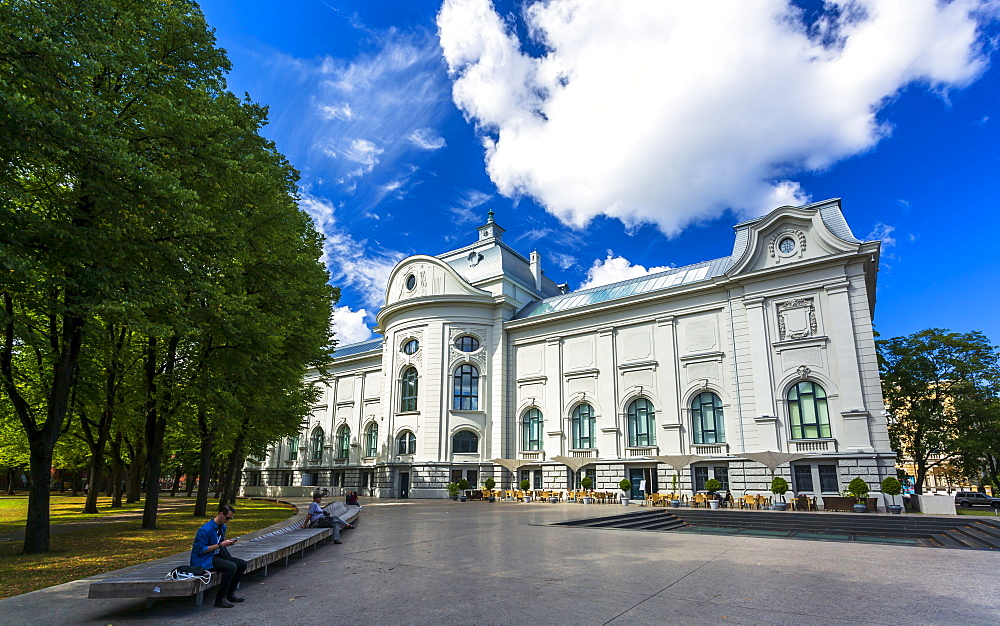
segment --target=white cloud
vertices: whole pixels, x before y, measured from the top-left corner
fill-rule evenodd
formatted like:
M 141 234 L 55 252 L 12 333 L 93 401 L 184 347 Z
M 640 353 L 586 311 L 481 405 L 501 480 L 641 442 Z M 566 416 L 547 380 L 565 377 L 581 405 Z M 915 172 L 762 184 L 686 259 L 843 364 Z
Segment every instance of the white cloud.
M 433 151 L 445 147 L 446 143 L 444 138 L 438 135 L 431 128 L 422 128 L 414 131 L 406 138 L 420 149 Z
M 637 277 L 669 270 L 671 266 L 652 267 L 648 269 L 641 265 L 630 263 L 626 258 L 614 255 L 613 251 L 608 250 L 607 257 L 603 259 L 597 259 L 588 270 L 586 279 L 579 289 L 585 289 L 609 284 Z
M 322 118 L 328 120 L 337 119 L 347 121 L 353 119 L 354 115 L 350 105 L 345 103 L 340 105 L 319 105 L 319 110 Z
M 571 255 L 559 252 L 553 252 L 551 251 L 547 254 L 560 269 L 565 270 L 570 268 L 578 263 L 578 259 Z
M 877 222 L 874 226 L 871 232 L 867 235 L 866 240 L 872 241 L 877 240 L 881 241 L 884 247 L 896 246 L 896 239 L 890 235 L 896 230 L 896 226 L 890 226 L 880 222 Z
M 335 307 L 333 315 L 333 327 L 338 345 L 345 345 L 365 341 L 373 335 L 366 323 L 368 313 L 366 309 L 352 310 L 347 306 Z
M 317 231 L 325 236 L 324 248 L 322 260 L 330 271 L 333 285 L 348 286 L 358 290 L 369 307 L 378 308 L 383 304 L 389 276 L 393 268 L 405 255 L 397 251 L 370 248 L 367 240 L 357 240 L 348 232 L 339 226 L 336 219 L 336 209 L 330 201 L 303 191 L 299 203 L 300 207 L 313 218 Z
M 461 193 L 454 206 L 447 208 L 455 217 L 455 223 L 459 225 L 471 223 L 486 223 L 486 213 L 476 212 L 477 209 L 493 198 L 492 195 L 473 189 L 467 189 Z
M 760 214 L 783 204 L 802 204 L 810 197 L 791 177 L 800 172 L 824 169 L 844 158 L 869 150 L 892 131 L 890 125 L 877 119 L 878 111 L 908 84 L 921 83 L 941 94 L 974 81 L 987 64 L 977 42 L 977 19 L 991 19 L 975 0 L 888 2 L 869 0 L 826 2 L 826 14 L 812 26 L 804 25 L 801 10 L 782 0 L 687 3 L 636 0 L 626 3 L 567 0 L 526 1 L 522 15 L 533 43 L 545 51 L 539 58 L 522 53 L 522 43 L 488 0 L 445 0 L 437 19 L 441 46 L 453 80 L 452 99 L 483 135 L 488 174 L 501 194 L 512 198 L 528 194 L 564 222 L 581 228 L 599 214 L 617 218 L 630 227 L 649 222 L 672 236 L 691 222 L 713 218 L 729 208 L 745 215 Z

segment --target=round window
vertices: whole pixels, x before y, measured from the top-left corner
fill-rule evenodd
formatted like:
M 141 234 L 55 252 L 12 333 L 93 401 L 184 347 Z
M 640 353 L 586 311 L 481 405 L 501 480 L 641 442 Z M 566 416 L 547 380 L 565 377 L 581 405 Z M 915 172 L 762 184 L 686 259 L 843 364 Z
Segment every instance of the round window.
M 792 253 L 795 249 L 796 243 L 791 237 L 787 237 L 782 239 L 779 243 L 779 250 L 784 254 L 788 254 Z
M 416 285 L 416 277 L 412 274 L 407 276 L 405 283 L 407 290 L 413 290 Z
M 415 339 L 410 339 L 409 341 L 405 342 L 402 348 L 402 352 L 408 355 L 415 354 L 419 348 L 419 342 Z
M 456 339 L 455 345 L 457 349 L 463 352 L 473 352 L 479 349 L 480 343 L 477 338 L 470 336 L 463 336 Z

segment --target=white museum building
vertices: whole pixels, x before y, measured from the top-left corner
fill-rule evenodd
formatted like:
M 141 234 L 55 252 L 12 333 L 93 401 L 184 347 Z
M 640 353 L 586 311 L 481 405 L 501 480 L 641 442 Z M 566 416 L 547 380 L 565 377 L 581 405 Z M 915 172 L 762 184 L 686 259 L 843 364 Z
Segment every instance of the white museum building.
M 379 338 L 337 348 L 323 374 L 322 393 L 300 435 L 273 445 L 264 459 L 248 462 L 244 479 L 244 495 L 304 495 L 319 487 L 380 497 L 442 498 L 448 483 L 465 477 L 475 487 L 492 475 L 501 489 L 527 478 L 533 489 L 577 489 L 582 476 L 592 476 L 597 490 L 615 490 L 623 477 L 633 481 L 633 496 L 671 490 L 677 469 L 654 457 L 697 456 L 680 468 L 677 487 L 690 493 L 703 490 L 707 479 L 716 478 L 735 495 L 769 492 L 771 470 L 743 455 L 771 451 L 801 455 L 776 469 L 796 494 L 837 495 L 855 475 L 864 478 L 876 493 L 883 477 L 895 475 L 895 454 L 889 445 L 872 328 L 880 243 L 855 239 L 843 216 L 838 198 L 799 207 L 780 207 L 765 216 L 736 225 L 731 255 L 595 288 L 572 291 L 547 277 L 537 252 L 526 258 L 506 244 L 492 213 L 473 243 L 438 256 L 414 255 L 399 262 L 388 279 L 385 305 L 377 316 Z

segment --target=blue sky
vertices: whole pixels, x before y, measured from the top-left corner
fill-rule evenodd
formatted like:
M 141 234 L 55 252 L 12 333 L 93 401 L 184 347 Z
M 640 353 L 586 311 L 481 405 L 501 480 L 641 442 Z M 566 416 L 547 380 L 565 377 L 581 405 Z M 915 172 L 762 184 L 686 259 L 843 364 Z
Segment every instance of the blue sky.
M 779 206 L 838 197 L 856 237 L 884 241 L 875 322 L 882 336 L 898 336 L 931 327 L 983 332 L 1000 344 L 1000 256 L 994 241 L 1000 225 L 996 203 L 1000 190 L 1000 74 L 996 68 L 1000 10 L 996 1 L 799 3 L 766 0 L 711 5 L 705 3 L 452 0 L 205 0 L 201 6 L 233 64 L 229 88 L 271 108 L 266 134 L 301 173 L 301 203 L 327 237 L 325 259 L 343 295 L 334 318 L 341 343 L 367 339 L 391 266 L 409 254 L 438 254 L 470 243 L 490 208 L 506 231 L 505 240 L 524 255 L 537 248 L 548 276 L 575 289 L 727 255 L 731 250 L 734 224 Z

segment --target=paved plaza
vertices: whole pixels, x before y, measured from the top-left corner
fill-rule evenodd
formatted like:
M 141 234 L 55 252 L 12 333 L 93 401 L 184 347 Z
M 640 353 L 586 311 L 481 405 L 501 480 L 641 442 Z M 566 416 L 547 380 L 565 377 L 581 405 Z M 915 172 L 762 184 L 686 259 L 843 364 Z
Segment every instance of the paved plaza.
M 212 608 L 210 591 L 204 607 L 196 607 L 193 598 L 160 600 L 149 610 L 139 600 L 88 600 L 86 579 L 0 601 L 0 624 L 77 623 L 112 624 L 159 623 L 293 624 L 310 623 L 409 624 L 753 624 L 900 623 L 983 624 L 1000 622 L 994 591 L 1000 586 L 1000 554 L 982 551 L 800 540 L 547 526 L 553 522 L 627 511 L 615 505 L 400 500 L 367 502 L 357 529 L 345 532 L 343 545 L 325 545 L 284 567 L 273 567 L 267 579 L 256 573 L 245 579 L 241 593 L 248 601 L 231 609 Z

